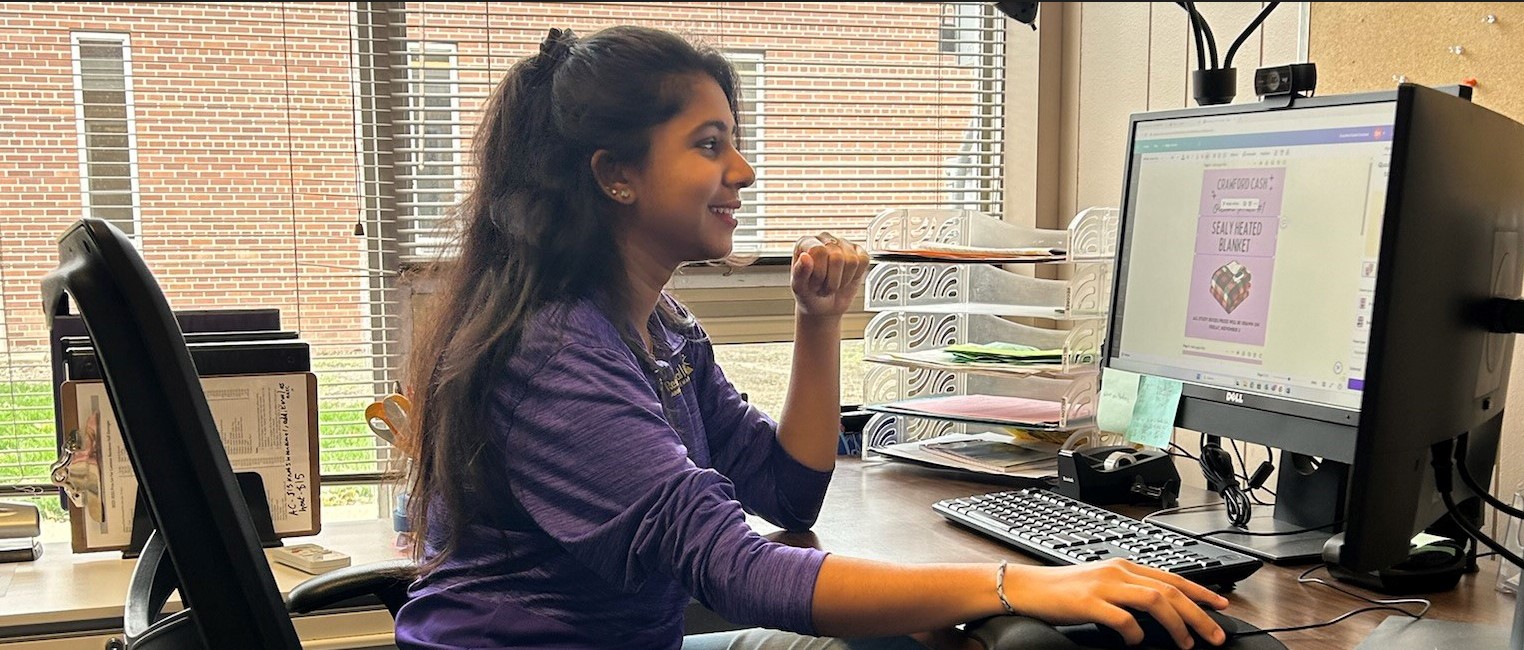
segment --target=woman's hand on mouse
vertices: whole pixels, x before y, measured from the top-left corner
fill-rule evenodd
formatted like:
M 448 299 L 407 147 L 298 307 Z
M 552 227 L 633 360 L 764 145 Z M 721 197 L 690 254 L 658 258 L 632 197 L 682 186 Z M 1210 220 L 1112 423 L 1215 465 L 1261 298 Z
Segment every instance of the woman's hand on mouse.
M 1166 629 L 1181 648 L 1190 648 L 1195 643 L 1187 627 L 1195 629 L 1199 636 L 1215 644 L 1223 643 L 1226 637 L 1221 627 L 1200 608 L 1199 602 L 1220 610 L 1229 604 L 1224 597 L 1175 574 L 1121 560 L 1110 560 L 1096 563 L 1061 567 L 1009 566 L 1005 592 L 1017 614 L 1037 618 L 1053 624 L 1097 623 L 1115 629 L 1131 645 L 1144 641 L 1144 632 L 1129 609 L 1148 613 Z

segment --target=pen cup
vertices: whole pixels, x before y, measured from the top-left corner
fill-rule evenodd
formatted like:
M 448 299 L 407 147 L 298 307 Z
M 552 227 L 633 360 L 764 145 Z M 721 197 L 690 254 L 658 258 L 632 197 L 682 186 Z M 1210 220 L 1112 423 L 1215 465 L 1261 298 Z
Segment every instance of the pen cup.
M 1498 574 L 1496 587 L 1499 592 L 1517 595 L 1520 579 L 1521 569 L 1508 561 L 1498 557 Z M 1500 541 L 1503 546 L 1510 551 L 1517 554 L 1524 550 L 1524 523 L 1513 517 L 1503 517 L 1504 522 L 1504 533 Z M 1524 508 L 1524 483 L 1513 494 L 1510 504 L 1515 508 Z

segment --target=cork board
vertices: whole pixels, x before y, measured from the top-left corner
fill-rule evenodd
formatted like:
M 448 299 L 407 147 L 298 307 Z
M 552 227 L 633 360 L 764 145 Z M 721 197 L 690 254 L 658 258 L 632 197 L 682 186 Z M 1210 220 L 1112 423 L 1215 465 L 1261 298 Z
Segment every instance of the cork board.
M 1475 102 L 1524 123 L 1524 5 L 1512 3 L 1373 3 L 1315 2 L 1310 4 L 1309 58 L 1318 65 L 1318 94 L 1332 94 L 1390 89 L 1396 85 L 1395 75 L 1405 76 L 1407 81 L 1432 86 L 1454 85 L 1475 77 Z M 1450 51 L 1455 45 L 1461 47 L 1459 54 Z M 1489 24 L 1485 19 L 1489 14 L 1496 19 Z

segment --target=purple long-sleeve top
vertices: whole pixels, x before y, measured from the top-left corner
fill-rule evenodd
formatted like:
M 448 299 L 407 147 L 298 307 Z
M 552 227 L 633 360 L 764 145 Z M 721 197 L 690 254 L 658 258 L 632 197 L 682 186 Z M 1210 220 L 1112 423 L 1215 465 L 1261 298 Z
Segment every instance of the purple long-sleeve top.
M 653 316 L 652 329 L 658 343 L 657 373 L 671 394 L 664 409 L 656 377 L 646 371 L 605 314 L 590 299 L 544 309 L 531 319 L 519 346 L 491 390 L 481 458 L 488 479 L 468 496 L 465 531 L 457 549 L 440 567 L 417 580 L 396 619 L 396 638 L 400 648 L 675 648 L 681 645 L 683 612 L 692 596 L 732 622 L 811 633 L 813 588 L 825 553 L 773 543 L 752 531 L 742 508 L 788 530 L 808 529 L 817 517 L 831 473 L 802 466 L 776 441 L 776 422 L 744 401 L 720 371 L 706 338 L 673 331 Z

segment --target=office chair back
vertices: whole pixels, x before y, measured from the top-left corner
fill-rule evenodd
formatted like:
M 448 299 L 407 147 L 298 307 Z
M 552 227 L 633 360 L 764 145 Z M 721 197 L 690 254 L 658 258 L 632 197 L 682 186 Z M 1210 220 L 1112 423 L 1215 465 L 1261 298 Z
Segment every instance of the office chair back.
M 129 594 L 124 623 L 128 647 L 144 649 L 170 647 L 296 649 L 301 645 L 257 538 L 249 510 L 239 490 L 182 333 L 156 280 L 123 232 L 101 219 L 85 218 L 70 228 L 59 240 L 59 265 L 42 282 L 44 304 L 50 326 L 54 315 L 68 312 L 67 296 L 73 298 L 98 356 L 109 400 L 156 530 L 138 561 Z M 177 587 L 185 610 L 161 619 L 158 612 L 169 592 Z

